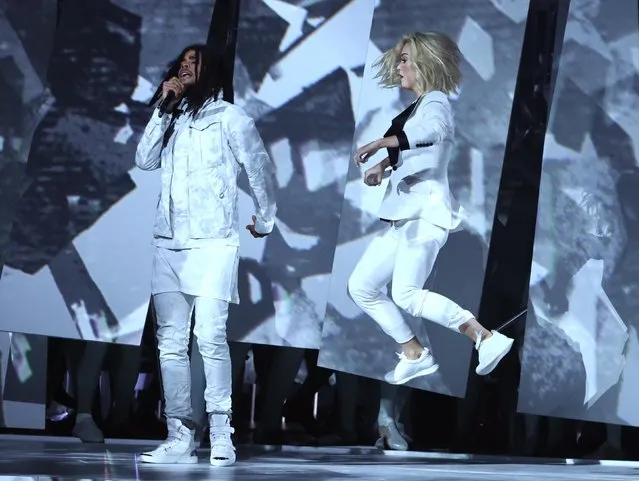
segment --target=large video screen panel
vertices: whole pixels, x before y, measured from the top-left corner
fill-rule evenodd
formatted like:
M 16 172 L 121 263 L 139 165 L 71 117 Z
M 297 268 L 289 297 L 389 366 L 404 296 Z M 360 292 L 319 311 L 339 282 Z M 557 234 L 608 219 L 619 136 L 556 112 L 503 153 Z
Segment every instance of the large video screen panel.
M 242 0 L 240 9 L 235 72 L 235 103 L 243 107 L 253 118 L 276 167 L 278 187 L 278 209 L 275 231 L 264 240 L 255 240 L 245 231 L 241 233 L 239 290 L 241 303 L 231 311 L 228 329 L 229 340 L 315 349 L 319 347 L 346 178 L 355 125 L 354 112 L 360 95 L 361 71 L 364 65 L 374 2 L 367 0 L 323 0 L 312 2 L 269 0 Z M 254 210 L 247 183 L 242 176 L 240 184 L 240 222 L 248 223 Z
M 462 65 L 464 81 L 460 92 L 451 99 L 456 125 L 456 143 L 448 174 L 451 191 L 467 212 L 462 232 L 452 233 L 439 254 L 432 273 L 425 286 L 428 290 L 444 295 L 475 314 L 478 309 L 493 218 L 529 1 L 503 2 L 471 0 L 450 2 L 442 0 L 378 1 L 374 14 L 358 112 L 354 144 L 358 147 L 383 136 L 393 118 L 414 100 L 415 96 L 379 87 L 372 65 L 382 53 L 395 45 L 403 35 L 417 31 L 437 31 L 447 34 L 457 42 L 465 59 Z M 351 162 L 345 193 L 319 361 L 323 366 L 381 380 L 397 364 L 398 345 L 352 302 L 347 291 L 347 282 L 356 264 L 371 241 L 385 225 L 379 218 L 378 210 L 386 187 L 367 187 L 363 182 L 362 171 Z M 438 373 L 411 381 L 410 386 L 455 396 L 464 396 L 472 344 L 460 334 L 428 321 L 415 319 L 405 314 L 406 318 L 421 342 L 431 349 L 440 367 Z M 382 159 L 385 153 L 380 152 L 379 157 L 370 161 L 371 166 Z
M 0 328 L 7 331 L 130 344 L 139 344 L 148 306 L 152 258 L 152 223 L 160 184 L 158 173 L 141 172 L 134 164 L 136 145 L 152 111 L 146 105 L 170 60 L 188 44 L 206 42 L 214 0 L 193 0 L 186 3 L 167 0 L 150 2 L 142 0 L 66 0 L 63 4 L 47 77 L 53 99 L 35 133 L 28 162 L 29 182 L 16 215 L 0 285 L 0 309 L 3 313 Z
M 0 110 L 0 274 L 4 263 L 5 251 L 13 222 L 13 216 L 21 194 L 26 164 L 34 131 L 51 97 L 46 88 L 46 74 L 54 37 L 57 11 L 57 0 L 38 1 L 34 0 L 27 0 L 23 2 L 4 2 L 0 7 L 0 102 L 2 106 Z
M 639 189 L 639 63 L 639 32 L 637 2 L 633 0 L 605 1 L 572 0 L 545 144 L 525 341 L 523 353 L 518 410 L 527 413 L 639 426 L 639 388 L 636 381 L 639 374 L 639 234 L 637 193 Z

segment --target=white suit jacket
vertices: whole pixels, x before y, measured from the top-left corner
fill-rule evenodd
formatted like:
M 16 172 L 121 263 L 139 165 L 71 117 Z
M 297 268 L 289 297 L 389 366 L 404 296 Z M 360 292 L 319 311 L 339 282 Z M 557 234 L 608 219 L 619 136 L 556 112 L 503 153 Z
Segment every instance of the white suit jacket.
M 170 125 L 170 114 L 159 119 L 157 109 L 152 116 L 137 147 L 136 165 L 143 170 L 161 169 L 161 191 L 156 212 L 154 236 L 171 239 L 174 234 L 170 217 L 171 185 L 174 180 L 174 156 L 184 156 L 188 161 L 179 163 L 187 169 L 186 175 L 175 176 L 176 179 L 185 179 L 186 185 L 183 190 L 188 196 L 189 233 L 192 239 L 227 239 L 233 243 L 239 243 L 238 220 L 238 192 L 237 179 L 242 165 L 246 171 L 256 210 L 256 229 L 259 233 L 268 234 L 273 230 L 276 210 L 275 194 L 276 190 L 275 169 L 253 121 L 240 107 L 221 100 L 215 101 L 211 100 L 203 106 L 196 116 L 188 118 L 188 129 L 183 129 L 180 135 L 189 135 L 188 142 L 180 142 L 184 151 L 175 152 L 165 146 L 164 138 Z
M 462 209 L 450 193 L 448 178 L 448 166 L 453 150 L 455 128 L 452 109 L 447 96 L 443 92 L 435 91 L 421 97 L 413 112 L 404 125 L 403 131 L 397 134 L 400 150 L 397 163 L 394 167 L 381 206 L 379 214 L 382 219 L 392 220 L 423 219 L 448 230 L 456 230 L 461 224 Z

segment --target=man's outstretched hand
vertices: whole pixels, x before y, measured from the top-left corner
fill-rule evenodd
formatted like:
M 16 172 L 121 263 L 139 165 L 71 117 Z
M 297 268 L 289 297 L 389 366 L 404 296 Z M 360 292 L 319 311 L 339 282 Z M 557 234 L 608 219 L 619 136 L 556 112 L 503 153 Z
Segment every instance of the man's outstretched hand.
M 262 234 L 256 231 L 255 226 L 257 220 L 255 215 L 252 216 L 252 221 L 253 223 L 246 226 L 246 228 L 251 234 L 254 238 L 262 238 L 267 236 L 269 234 Z

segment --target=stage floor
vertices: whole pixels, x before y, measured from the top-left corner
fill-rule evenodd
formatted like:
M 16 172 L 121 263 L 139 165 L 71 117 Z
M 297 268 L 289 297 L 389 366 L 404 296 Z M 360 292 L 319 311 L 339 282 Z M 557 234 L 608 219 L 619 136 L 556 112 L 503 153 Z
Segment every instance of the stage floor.
M 475 481 L 556 480 L 607 481 L 627 479 L 639 479 L 639 463 L 623 462 L 521 459 L 429 453 L 407 453 L 385 452 L 366 447 L 358 448 L 238 447 L 238 464 L 229 468 L 213 468 L 208 463 L 208 454 L 205 449 L 200 452 L 200 465 L 165 466 L 137 464 L 135 454 L 155 443 L 129 442 L 108 442 L 104 445 L 84 445 L 75 440 L 19 436 L 0 436 L 0 481 L 20 476 L 22 480 L 54 477 L 59 480 L 169 480 L 178 479 L 201 480 L 209 479 L 222 480 L 351 480 L 460 480 L 471 479 Z

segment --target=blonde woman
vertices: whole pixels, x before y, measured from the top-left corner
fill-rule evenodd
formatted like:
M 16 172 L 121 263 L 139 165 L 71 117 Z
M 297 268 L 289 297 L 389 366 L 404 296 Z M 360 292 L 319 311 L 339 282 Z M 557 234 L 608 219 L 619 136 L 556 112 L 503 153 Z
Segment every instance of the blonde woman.
M 454 119 L 448 95 L 459 90 L 461 79 L 460 63 L 462 56 L 455 42 L 445 35 L 433 32 L 411 34 L 404 37 L 376 63 L 380 84 L 388 88 L 400 87 L 415 93 L 418 99 L 396 117 L 384 137 L 359 148 L 353 157 L 358 166 L 365 163 L 381 149 L 388 149 L 388 157 L 365 172 L 364 181 L 368 186 L 379 186 L 385 174 L 391 176 L 381 205 L 380 218 L 388 224 L 369 245 L 349 279 L 348 290 L 354 302 L 400 345 L 399 363 L 384 377 L 390 384 L 403 384 L 415 378 L 435 373 L 439 369 L 429 350 L 420 343 L 400 312 L 400 308 L 413 316 L 430 320 L 462 333 L 475 342 L 479 355 L 478 375 L 485 375 L 491 372 L 512 347 L 513 340 L 497 332 L 489 332 L 475 319 L 474 315 L 446 297 L 423 288 L 438 255 L 450 232 L 460 227 L 462 210 L 450 194 L 447 171 L 454 143 Z M 385 293 L 387 284 L 392 281 L 392 302 Z

